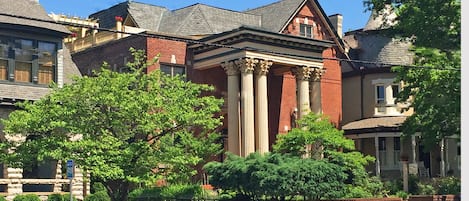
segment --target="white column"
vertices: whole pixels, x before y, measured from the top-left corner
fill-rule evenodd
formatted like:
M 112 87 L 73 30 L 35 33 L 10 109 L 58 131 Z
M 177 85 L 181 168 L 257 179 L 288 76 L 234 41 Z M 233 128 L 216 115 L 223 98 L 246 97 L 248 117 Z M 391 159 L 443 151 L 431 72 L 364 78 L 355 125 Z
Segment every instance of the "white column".
M 376 176 L 380 177 L 380 165 L 379 148 L 379 141 L 378 136 L 376 136 L 374 137 L 375 145 L 375 153 L 376 161 L 375 165 L 376 171 Z
M 239 118 L 239 70 L 237 66 L 231 61 L 222 63 L 222 66 L 225 70 L 228 76 L 228 87 L 227 85 L 228 91 L 227 103 L 228 125 L 228 151 L 232 153 L 237 155 L 241 155 L 240 150 L 240 138 L 239 125 L 240 127 Z
M 254 117 L 254 110 L 253 77 L 254 66 L 258 63 L 258 60 L 250 58 L 243 58 L 235 61 L 239 68 L 241 73 L 241 102 L 242 124 L 241 128 L 242 132 L 242 137 L 243 149 L 242 153 L 244 157 L 251 153 L 255 152 L 255 140 Z
M 310 112 L 310 108 L 309 87 L 309 81 L 311 72 L 311 68 L 304 66 L 300 67 L 297 67 L 293 69 L 293 71 L 296 77 L 297 81 L 298 96 L 299 96 L 297 100 L 298 100 L 297 106 L 299 111 L 299 117 L 300 119 L 304 116 Z
M 256 129 L 256 140 L 258 143 L 258 150 L 261 154 L 269 152 L 269 148 L 268 115 L 268 110 L 267 77 L 268 71 L 273 62 L 261 60 L 255 69 L 256 73 L 256 79 L 255 77 L 256 85 L 256 104 L 255 106 L 256 110 L 255 117 L 257 126 Z
M 312 72 L 310 100 L 311 100 L 311 111 L 317 114 L 321 114 L 322 112 L 321 92 L 321 77 L 323 73 L 323 70 L 319 68 L 314 68 Z

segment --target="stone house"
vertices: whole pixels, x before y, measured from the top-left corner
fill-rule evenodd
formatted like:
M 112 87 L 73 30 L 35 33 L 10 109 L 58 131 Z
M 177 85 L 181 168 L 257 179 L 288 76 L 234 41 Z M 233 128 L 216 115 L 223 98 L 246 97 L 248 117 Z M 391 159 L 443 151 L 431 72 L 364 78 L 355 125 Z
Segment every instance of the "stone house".
M 345 33 L 344 41 L 351 59 L 369 61 L 368 63 L 357 63 L 343 62 L 342 67 L 342 77 L 343 115 L 342 128 L 347 138 L 354 139 L 357 149 L 365 154 L 376 157 L 376 162 L 368 167 L 369 171 L 386 179 L 398 178 L 402 176 L 403 165 L 401 158 L 408 158 L 409 173 L 424 177 L 446 176 L 448 172 L 460 177 L 460 146 L 455 139 L 448 138 L 441 142 L 439 146 L 429 152 L 424 151 L 419 142 L 419 137 L 418 133 L 409 140 L 405 140 L 401 138 L 402 133 L 400 127 L 407 117 L 413 113 L 413 109 L 409 107 L 409 103 L 395 103 L 395 97 L 405 83 L 395 81 L 396 74 L 390 70 L 393 65 L 412 65 L 414 54 L 408 49 L 412 46 L 410 41 L 387 37 L 385 33 L 387 27 L 396 14 L 392 14 L 387 18 L 373 12 L 364 28 Z
M 54 82 L 60 87 L 72 81 L 71 76 L 81 76 L 77 66 L 73 63 L 70 53 L 63 44 L 63 39 L 70 34 L 69 30 L 60 25 L 32 20 L 26 18 L 34 18 L 42 20 L 52 20 L 38 2 L 33 0 L 2 0 L 0 11 L 0 118 L 7 118 L 11 112 L 18 109 L 14 104 L 18 102 L 38 100 L 50 92 L 49 83 Z M 69 182 L 62 179 L 61 164 L 56 161 L 52 161 L 44 165 L 39 165 L 31 171 L 8 167 L 0 163 L 0 195 L 4 195 L 10 200 L 17 194 L 29 192 L 43 192 L 42 196 L 56 192 L 63 192 L 62 184 Z M 28 140 L 4 134 L 0 124 L 0 140 L 12 139 L 21 140 Z M 78 177 L 74 187 L 75 193 L 81 194 L 83 184 Z
M 341 69 L 338 59 L 345 56 L 344 45 L 341 39 L 342 15 L 327 16 L 316 0 L 282 0 L 271 4 L 241 12 L 199 4 L 173 10 L 158 6 L 130 1 L 126 1 L 90 15 L 90 19 L 96 20 L 100 28 L 124 31 L 110 34 L 105 31 L 83 29 L 66 45 L 73 51 L 72 58 L 83 74 L 90 74 L 93 69 L 99 68 L 104 60 L 116 71 L 125 71 L 124 65 L 130 57 L 128 49 L 132 47 L 145 50 L 149 59 L 160 53 L 159 63 L 148 68 L 149 72 L 157 68 L 168 74 L 183 74 L 192 82 L 209 84 L 215 86 L 214 96 L 226 99 L 222 114 L 225 118 L 221 129 L 226 135 L 225 149 L 233 153 L 244 156 L 255 151 L 266 152 L 270 150 L 278 134 L 289 132 L 295 119 L 311 111 L 327 115 L 334 124 L 339 126 L 342 118 Z

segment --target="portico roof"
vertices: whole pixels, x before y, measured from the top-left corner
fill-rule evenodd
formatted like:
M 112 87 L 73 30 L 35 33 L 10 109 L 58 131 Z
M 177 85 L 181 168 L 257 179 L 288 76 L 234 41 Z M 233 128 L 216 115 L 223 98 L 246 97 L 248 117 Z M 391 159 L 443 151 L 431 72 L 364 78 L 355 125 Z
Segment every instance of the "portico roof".
M 194 69 L 204 69 L 217 66 L 222 62 L 245 57 L 254 57 L 269 60 L 286 65 L 299 66 L 309 66 L 322 68 L 322 51 L 336 44 L 332 41 L 318 40 L 302 37 L 277 33 L 258 28 L 244 26 L 236 29 L 207 37 L 200 40 L 203 43 L 218 44 L 216 45 L 193 44 L 189 47 L 194 51 Z
M 344 131 L 345 135 L 350 134 L 376 133 L 377 132 L 393 132 L 400 131 L 400 127 L 407 117 L 405 116 L 390 116 L 386 117 L 380 117 L 368 118 L 355 121 L 345 124 L 342 128 Z

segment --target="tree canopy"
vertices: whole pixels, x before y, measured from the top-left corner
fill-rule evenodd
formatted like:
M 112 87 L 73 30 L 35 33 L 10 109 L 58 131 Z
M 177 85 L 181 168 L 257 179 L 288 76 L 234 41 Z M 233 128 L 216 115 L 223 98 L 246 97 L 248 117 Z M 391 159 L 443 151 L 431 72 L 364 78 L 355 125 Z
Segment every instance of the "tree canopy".
M 415 67 L 407 67 L 399 66 L 392 68 L 397 74 L 396 81 L 404 81 L 405 86 L 398 96 L 397 101 L 403 102 L 410 99 L 414 114 L 405 121 L 402 128 L 405 135 L 409 136 L 419 132 L 424 142 L 425 148 L 430 149 L 444 137 L 453 135 L 460 136 L 461 116 L 460 103 L 461 92 L 461 0 L 430 0 L 426 1 L 412 0 L 365 0 L 364 2 L 369 8 L 379 12 L 390 8 L 398 15 L 388 33 L 397 38 L 410 38 L 415 46 L 411 49 L 415 54 Z M 380 13 L 386 15 L 386 12 Z
M 54 87 L 52 93 L 37 101 L 19 104 L 20 109 L 11 113 L 8 119 L 3 120 L 6 133 L 12 136 L 18 135 L 27 138 L 24 142 L 7 141 L 1 147 L 16 151 L 3 157 L 11 166 L 26 167 L 33 161 L 43 161 L 47 159 L 64 160 L 73 159 L 78 166 L 91 174 L 91 177 L 104 183 L 115 200 L 124 200 L 129 190 L 134 185 L 154 184 L 155 180 L 163 178 L 175 183 L 188 182 L 196 172 L 194 168 L 221 151 L 221 145 L 217 144 L 219 135 L 215 133 L 216 128 L 221 125 L 221 117 L 217 115 L 223 101 L 205 93 L 212 91 L 214 87 L 185 81 L 179 77 L 171 77 L 156 71 L 144 74 L 147 64 L 147 59 L 143 50 L 131 50 L 135 60 L 128 64 L 132 72 L 120 73 L 109 70 L 106 64 L 92 77 L 75 78 L 74 83 L 60 88 Z

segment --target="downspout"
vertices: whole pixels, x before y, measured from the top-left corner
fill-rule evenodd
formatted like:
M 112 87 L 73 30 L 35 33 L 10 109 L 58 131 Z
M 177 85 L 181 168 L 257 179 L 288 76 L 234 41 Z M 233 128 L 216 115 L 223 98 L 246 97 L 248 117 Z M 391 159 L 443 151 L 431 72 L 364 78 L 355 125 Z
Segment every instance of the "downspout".
M 364 90 L 363 86 L 365 74 L 364 71 L 365 71 L 365 67 L 361 66 L 360 69 L 360 119 L 363 119 L 364 117 Z

